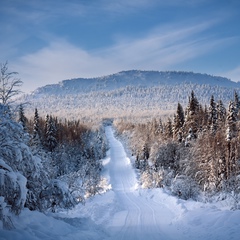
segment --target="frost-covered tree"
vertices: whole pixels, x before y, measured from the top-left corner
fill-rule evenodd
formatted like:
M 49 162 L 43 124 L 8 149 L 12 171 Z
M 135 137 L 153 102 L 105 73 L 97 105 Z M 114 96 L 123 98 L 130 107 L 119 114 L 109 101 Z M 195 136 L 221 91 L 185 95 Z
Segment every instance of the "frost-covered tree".
M 169 142 L 171 143 L 163 144 L 160 146 L 157 145 L 157 144 L 153 146 L 152 150 L 154 154 L 151 154 L 151 160 L 153 163 L 156 170 L 163 169 L 161 168 L 170 170 L 177 171 L 179 165 L 179 161 L 180 153 L 178 150 L 178 144 L 177 144 L 174 142 Z
M 41 164 L 39 159 L 33 156 L 29 148 L 26 144 L 24 138 L 25 133 L 22 127 L 19 123 L 15 122 L 11 119 L 10 115 L 6 115 L 6 106 L 0 105 L 0 158 L 2 166 L 1 187 L 1 196 L 3 196 L 8 205 L 13 209 L 14 213 L 18 214 L 21 210 L 24 205 L 32 209 L 36 209 L 39 207 L 38 198 L 38 193 L 45 181 L 45 175 L 41 168 Z
M 24 205 L 26 201 L 27 191 L 26 184 L 27 180 L 26 179 L 21 173 L 14 171 L 13 170 L 9 165 L 5 163 L 5 161 L 0 158 L 0 180 L 1 178 L 0 185 L 0 196 L 2 200 L 0 204 L 0 209 L 3 209 L 5 204 L 10 205 L 10 209 L 14 214 L 19 215 L 24 206 Z M 4 220 L 3 216 L 0 216 L 0 220 L 4 221 Z M 2 211 L 6 211 L 8 210 L 4 210 Z
M 183 127 L 183 135 L 181 137 L 184 142 L 179 144 L 175 135 L 177 131 L 179 121 L 176 113 L 173 122 L 174 140 L 169 133 L 169 118 L 164 123 L 164 129 L 163 133 L 158 135 L 153 134 L 155 122 L 147 122 L 137 123 L 131 122 L 124 126 L 124 121 L 121 122 L 121 130 L 128 142 L 130 149 L 134 149 L 133 154 L 136 154 L 136 167 L 140 169 L 140 180 L 143 186 L 149 188 L 160 186 L 168 187 L 176 195 L 183 199 L 196 198 L 199 190 L 208 195 L 209 193 L 214 194 L 224 190 L 229 194 L 230 189 L 234 189 L 234 198 L 239 194 L 239 186 L 238 188 L 240 170 L 239 167 L 240 151 L 239 142 L 239 121 L 237 116 L 236 105 L 233 101 L 229 103 L 228 114 L 221 100 L 216 104 L 212 95 L 209 107 L 204 108 L 198 102 L 192 91 L 185 114 L 186 118 Z M 150 156 L 144 164 L 148 166 L 145 170 L 142 166 L 142 145 L 145 141 L 148 145 L 150 150 Z M 210 134 L 209 128 L 213 130 L 214 134 Z
M 219 100 L 217 104 L 217 113 L 218 125 L 223 125 L 225 124 L 226 116 L 226 108 L 225 108 L 223 103 L 222 100 Z
M 236 111 L 237 115 L 239 111 L 240 109 L 240 102 L 239 97 L 237 91 L 234 91 L 234 104 Z
M 179 102 L 178 104 L 176 114 L 174 118 L 173 125 L 173 132 L 174 138 L 178 140 L 180 143 L 182 140 L 182 128 L 184 124 L 184 112 L 181 104 Z
M 214 98 L 214 97 L 212 94 L 209 107 L 208 112 L 208 124 L 212 133 L 215 133 L 217 129 L 218 125 L 217 127 L 217 118 L 218 120 L 217 111 L 216 104 Z
M 18 122 L 22 125 L 24 130 L 26 131 L 27 129 L 26 130 L 27 126 L 26 127 L 27 123 L 27 119 L 24 113 L 24 109 L 23 104 L 20 104 L 19 109 L 19 113 L 18 113 L 19 115 Z
M 9 72 L 8 67 L 8 63 L 6 62 L 4 63 L 0 63 L 0 98 L 1 102 L 3 105 L 7 105 L 12 99 L 12 98 L 20 93 L 19 87 L 22 85 L 22 81 L 18 78 L 14 77 L 19 73 L 15 72 Z
M 52 116 L 46 118 L 46 133 L 45 133 L 46 135 L 45 144 L 48 150 L 51 152 L 56 148 L 57 144 L 56 136 L 57 134 L 56 126 L 54 120 Z
M 238 118 L 237 116 L 236 105 L 231 100 L 228 107 L 228 111 L 226 119 L 226 132 L 227 148 L 226 167 L 226 178 L 229 179 L 232 177 L 232 174 L 236 174 L 237 161 L 238 157 L 238 149 L 237 144 L 238 146 L 237 135 L 238 137 L 237 122 Z
M 50 180 L 49 184 L 40 192 L 39 196 L 42 202 L 42 206 L 46 209 L 55 212 L 57 207 L 63 208 L 67 208 L 68 209 L 74 207 L 76 203 L 76 199 L 71 194 L 68 187 L 67 183 L 63 181 L 55 179 L 51 180 Z
M 184 127 L 186 132 L 187 131 L 191 128 L 194 134 L 198 131 L 199 127 L 199 120 L 200 120 L 198 115 L 199 113 L 199 103 L 194 93 L 194 91 L 192 91 L 190 96 L 188 105 L 186 109 L 185 118 L 185 122 Z
M 166 125 L 165 129 L 166 127 L 165 133 L 166 131 L 166 135 L 168 138 L 172 138 L 173 136 L 173 130 L 172 121 L 169 117 L 168 120 L 166 124 Z
M 236 138 L 237 130 L 237 125 L 236 127 L 237 118 L 236 109 L 234 104 L 231 100 L 228 107 L 228 111 L 226 119 L 226 128 L 227 126 L 226 133 L 226 137 L 227 141 L 231 141 L 235 136 Z
M 31 142 L 31 147 L 34 154 L 37 154 L 42 147 L 41 131 L 40 126 L 40 121 L 38 112 L 37 108 L 35 109 L 33 125 L 33 130 Z
M 196 200 L 199 194 L 199 188 L 195 181 L 189 177 L 185 175 L 177 175 L 172 181 L 171 188 L 170 188 L 173 194 L 185 200 L 190 199 L 190 198 Z

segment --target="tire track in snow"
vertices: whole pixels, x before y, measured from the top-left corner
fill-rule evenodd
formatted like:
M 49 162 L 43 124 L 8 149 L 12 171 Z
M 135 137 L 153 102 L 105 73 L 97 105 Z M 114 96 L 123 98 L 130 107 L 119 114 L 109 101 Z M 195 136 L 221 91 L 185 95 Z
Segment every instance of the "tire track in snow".
M 117 219 L 119 216 L 118 212 L 114 217 L 113 215 L 114 227 L 110 222 L 109 229 L 114 240 L 121 239 L 168 239 L 161 229 L 159 222 L 156 217 L 156 210 L 147 199 L 140 196 L 135 188 L 137 181 L 135 172 L 131 165 L 130 161 L 127 156 L 123 146 L 114 136 L 112 128 L 109 125 L 106 129 L 106 135 L 108 139 L 110 146 L 110 156 L 111 158 L 109 168 L 110 179 L 112 187 L 112 189 L 115 193 L 116 199 L 122 206 L 123 210 L 127 212 L 124 219 Z M 159 208 L 157 207 L 158 212 L 159 214 Z M 115 226 L 119 224 L 118 228 Z

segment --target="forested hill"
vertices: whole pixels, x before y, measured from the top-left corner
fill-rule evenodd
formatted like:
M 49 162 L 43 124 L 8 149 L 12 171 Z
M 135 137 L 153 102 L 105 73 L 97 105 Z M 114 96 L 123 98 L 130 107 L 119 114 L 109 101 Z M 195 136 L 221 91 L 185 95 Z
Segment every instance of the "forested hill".
M 181 72 L 171 71 L 165 72 L 151 71 L 147 71 L 132 70 L 128 71 L 124 71 L 114 74 L 102 77 L 94 78 L 79 78 L 68 80 L 63 80 L 57 84 L 47 85 L 43 87 L 37 89 L 33 94 L 70 94 L 84 92 L 114 90 L 128 86 L 139 87 L 145 87 L 145 88 L 162 85 L 176 85 L 185 83 L 186 84 L 198 84 L 202 85 L 205 84 L 213 86 L 228 87 L 233 87 L 235 88 L 240 87 L 240 83 L 234 82 L 226 78 L 213 76 L 205 74 L 196 73 L 188 72 Z
M 197 73 L 169 71 L 167 72 L 149 71 L 129 70 L 102 77 L 94 78 L 81 78 L 61 81 L 57 84 L 47 85 L 37 89 L 32 93 L 23 97 L 19 100 L 31 103 L 26 110 L 27 115 L 33 113 L 34 108 L 38 108 L 39 112 L 43 114 L 51 112 L 59 117 L 67 115 L 73 118 L 80 115 L 89 118 L 142 116 L 147 117 L 154 115 L 168 112 L 176 109 L 177 103 L 181 102 L 183 106 L 187 104 L 189 95 L 193 89 L 200 102 L 207 105 L 212 94 L 216 100 L 221 99 L 226 105 L 233 96 L 233 90 L 240 91 L 240 84 L 232 81 L 226 78 Z

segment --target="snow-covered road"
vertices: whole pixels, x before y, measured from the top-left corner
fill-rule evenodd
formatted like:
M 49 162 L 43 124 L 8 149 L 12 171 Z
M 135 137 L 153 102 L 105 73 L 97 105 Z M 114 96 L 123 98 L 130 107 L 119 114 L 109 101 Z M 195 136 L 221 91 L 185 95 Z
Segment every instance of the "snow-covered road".
M 166 208 L 159 208 L 159 205 L 140 196 L 137 188 L 138 184 L 135 172 L 127 155 L 122 144 L 115 138 L 111 127 L 106 127 L 106 133 L 110 146 L 110 153 L 109 172 L 111 185 L 116 197 L 116 199 L 121 206 L 122 210 L 115 213 L 109 225 L 109 229 L 112 239 L 168 239 L 168 238 L 161 227 L 170 222 L 174 215 L 170 209 Z
M 240 211 L 233 211 L 227 210 L 227 202 L 215 204 L 206 204 L 189 200 L 187 201 L 182 200 L 168 194 L 162 189 L 139 189 L 136 174 L 121 142 L 115 138 L 112 127 L 108 126 L 106 129 L 106 133 L 110 146 L 109 160 L 106 166 L 112 188 L 113 200 L 116 207 L 109 211 L 113 215 L 110 215 L 108 221 L 104 223 L 106 231 L 109 235 L 108 239 L 133 239 L 138 240 L 145 239 L 160 239 L 165 240 L 172 239 L 183 240 L 202 239 L 206 240 L 221 239 L 239 239 L 240 230 Z

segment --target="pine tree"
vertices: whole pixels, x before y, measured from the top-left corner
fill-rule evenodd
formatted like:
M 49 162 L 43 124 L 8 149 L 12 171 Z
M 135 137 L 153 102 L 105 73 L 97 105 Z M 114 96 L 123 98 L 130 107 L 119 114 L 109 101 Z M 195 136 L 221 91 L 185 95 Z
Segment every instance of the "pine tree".
M 154 118 L 151 123 L 149 133 L 150 131 L 150 133 L 153 137 L 158 135 L 159 133 L 158 128 L 159 128 L 156 118 Z
M 226 119 L 226 109 L 223 104 L 222 100 L 218 100 L 220 101 L 217 103 L 217 115 L 218 123 L 224 124 Z
M 19 110 L 19 117 L 18 122 L 22 125 L 24 130 L 26 131 L 26 130 L 27 126 L 26 128 L 27 122 L 27 118 L 25 117 L 23 105 L 21 104 L 20 103 Z
M 234 141 L 237 136 L 237 115 L 236 106 L 234 102 L 230 101 L 228 108 L 228 111 L 226 119 L 227 130 L 226 131 L 227 149 L 228 155 L 227 153 L 226 164 L 226 177 L 228 180 L 231 176 L 233 171 L 235 171 L 236 163 L 236 149 L 235 151 L 236 145 L 236 141 Z
M 235 105 L 231 100 L 228 107 L 228 111 L 226 119 L 227 128 L 226 133 L 227 134 L 226 138 L 228 142 L 232 140 L 235 136 L 236 138 L 237 130 L 237 125 L 236 127 L 237 117 Z
M 42 171 L 42 166 L 43 165 L 39 164 L 41 160 L 37 157 L 33 156 L 29 148 L 26 144 L 23 137 L 26 134 L 23 130 L 21 125 L 15 122 L 11 118 L 7 118 L 5 114 L 1 117 L 1 105 L 0 108 L 0 139 L 5 141 L 0 141 L 0 169 L 5 171 L 0 171 L 0 175 L 3 173 L 3 176 L 0 176 L 1 181 L 0 195 L 5 197 L 5 202 L 10 206 L 12 211 L 16 214 L 18 214 L 24 205 L 30 209 L 40 209 L 40 203 L 39 194 L 42 189 L 42 186 L 48 181 L 46 177 L 45 171 Z M 3 195 L 2 189 L 5 187 L 6 193 Z M 2 188 L 5 183 L 7 186 Z
M 44 144 L 46 147 L 47 143 L 45 142 L 47 142 L 46 138 L 47 140 L 47 134 L 49 121 L 49 117 L 48 113 L 45 117 L 45 121 L 44 132 Z
M 187 131 L 188 132 L 190 128 L 191 128 L 194 134 L 198 131 L 200 123 L 199 121 L 200 121 L 198 114 L 199 114 L 199 103 L 193 91 L 192 90 L 188 105 L 186 111 L 185 122 L 184 127 L 185 131 Z
M 172 122 L 170 118 L 168 118 L 168 120 L 166 124 L 166 134 L 168 138 L 172 138 L 173 136 L 173 129 Z
M 211 97 L 210 104 L 208 111 L 208 123 L 210 127 L 212 133 L 215 133 L 217 129 L 217 112 L 216 105 L 213 94 Z
M 40 135 L 39 119 L 39 117 L 37 107 L 35 110 L 34 119 L 33 134 L 34 138 L 36 135 Z
M 41 135 L 40 128 L 39 117 L 37 108 L 36 107 L 34 117 L 33 130 L 33 134 L 31 144 L 33 152 L 33 153 L 37 153 L 41 147 Z
M 142 147 L 142 156 L 143 158 L 141 162 L 140 167 L 141 171 L 145 171 L 147 169 L 149 156 L 150 156 L 150 150 L 148 145 L 146 141 Z
M 173 132 L 174 138 L 178 140 L 180 143 L 182 140 L 182 129 L 184 122 L 184 112 L 182 107 L 180 103 L 178 103 L 176 115 L 174 115 L 173 128 Z
M 237 114 L 240 108 L 240 103 L 238 94 L 235 90 L 234 95 L 234 104 Z
M 55 149 L 57 145 L 56 134 L 56 129 L 54 121 L 52 117 L 52 116 L 45 118 L 47 119 L 46 126 L 46 145 L 47 149 L 51 152 Z
M 195 95 L 194 90 L 193 92 L 192 90 L 190 100 L 189 102 L 189 106 L 190 114 L 194 115 L 194 114 L 198 113 L 199 109 L 199 103 Z
M 143 156 L 144 160 L 148 160 L 150 155 L 150 151 L 148 146 L 146 142 L 143 147 Z
M 160 117 L 159 122 L 157 132 L 161 134 L 163 134 L 164 130 L 163 125 L 161 118 Z

